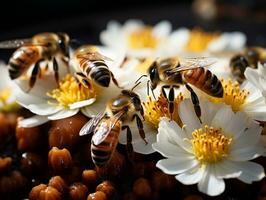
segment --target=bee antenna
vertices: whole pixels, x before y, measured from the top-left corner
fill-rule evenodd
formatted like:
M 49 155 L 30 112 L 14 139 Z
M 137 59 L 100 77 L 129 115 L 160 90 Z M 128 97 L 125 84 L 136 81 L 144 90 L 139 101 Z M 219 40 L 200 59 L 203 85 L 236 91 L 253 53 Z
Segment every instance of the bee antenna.
M 147 75 L 145 74 L 143 75 L 141 75 L 135 82 L 136 85 L 137 83 L 138 82 L 144 77 L 147 77 Z
M 139 82 L 135 84 L 136 85 L 132 87 L 131 91 L 133 91 L 141 82 L 139 80 Z

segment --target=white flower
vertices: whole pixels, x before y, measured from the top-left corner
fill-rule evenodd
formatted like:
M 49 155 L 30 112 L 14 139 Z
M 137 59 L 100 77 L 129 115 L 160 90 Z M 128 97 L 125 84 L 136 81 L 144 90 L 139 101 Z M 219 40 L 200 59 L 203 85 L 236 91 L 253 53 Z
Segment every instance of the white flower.
M 244 48 L 246 43 L 246 37 L 244 33 L 238 32 L 225 33 L 211 32 L 205 32 L 200 29 L 196 28 L 191 30 L 184 28 L 180 28 L 174 31 L 173 31 L 169 38 L 167 45 L 169 46 L 168 51 L 172 53 L 172 55 L 176 54 L 180 55 L 188 53 L 192 54 L 197 53 L 219 53 L 227 51 L 238 51 Z
M 210 98 L 211 101 L 215 103 L 224 103 L 231 106 L 231 107 L 234 112 L 241 111 L 246 113 L 251 119 L 261 121 L 266 121 L 266 104 L 265 99 L 262 95 L 259 89 L 252 84 L 250 82 L 246 81 L 240 85 L 239 83 L 231 81 L 232 80 L 222 80 L 222 84 L 224 89 L 224 93 L 223 98 Z
M 19 125 L 24 127 L 28 127 L 37 126 L 46 122 L 50 120 L 54 120 L 66 118 L 72 116 L 76 114 L 80 111 L 85 115 L 89 117 L 93 117 L 105 109 L 106 104 L 111 98 L 115 96 L 119 93 L 119 89 L 112 83 L 110 84 L 108 88 L 101 88 L 95 85 L 94 84 L 91 90 L 86 88 L 82 85 L 78 85 L 75 79 L 72 74 L 67 74 L 60 82 L 58 87 L 54 80 L 54 76 L 53 72 L 48 72 L 42 79 L 37 82 L 32 91 L 26 93 L 20 89 L 16 94 L 17 100 L 19 104 L 28 109 L 36 115 L 29 119 L 21 120 Z M 110 53 L 106 55 L 115 61 L 116 57 L 113 57 L 114 54 Z M 114 67 L 111 63 L 107 63 L 111 71 Z M 107 49 L 100 49 L 102 53 L 107 53 Z M 115 65 L 120 63 L 114 62 Z
M 262 92 L 262 94 L 266 99 L 266 64 L 262 65 L 261 63 L 258 63 L 258 69 L 247 68 L 244 73 L 247 80 L 249 81 Z
M 231 51 L 239 51 L 243 49 L 245 47 L 246 41 L 247 40 L 245 34 L 241 32 L 236 32 L 226 33 L 227 32 L 223 33 L 216 39 L 215 39 L 208 44 L 207 50 L 212 52 Z
M 159 127 L 159 132 L 157 136 L 157 142 L 153 144 L 153 148 L 167 158 L 158 161 L 157 165 L 164 173 L 169 174 L 176 175 L 175 178 L 184 184 L 188 185 L 198 183 L 198 190 L 211 196 L 215 196 L 221 194 L 225 189 L 225 183 L 223 179 L 230 178 L 237 178 L 246 183 L 250 183 L 261 180 L 265 175 L 263 167 L 260 165 L 249 161 L 261 155 L 265 152 L 261 139 L 261 132 L 262 128 L 257 124 L 251 121 L 241 112 L 234 113 L 229 106 L 212 104 L 208 102 L 201 102 L 202 112 L 202 125 L 194 113 L 193 106 L 190 100 L 185 100 L 180 103 L 179 111 L 180 117 L 184 125 L 182 129 L 174 121 L 170 121 L 166 118 L 162 118 Z
M 15 83 L 10 79 L 7 67 L 3 62 L 0 62 L 0 75 L 1 79 L 0 86 L 0 111 L 5 111 L 9 112 L 10 111 L 14 111 L 18 109 L 19 107 L 18 103 L 17 105 L 16 102 L 15 95 L 15 91 L 18 89 Z
M 142 58 L 149 57 L 155 57 L 159 55 L 164 52 L 165 48 L 167 48 L 166 44 L 171 31 L 171 24 L 167 21 L 162 21 L 153 27 L 145 25 L 142 21 L 138 20 L 127 20 L 124 25 L 122 25 L 115 21 L 110 21 L 107 26 L 107 29 L 100 34 L 100 41 L 106 46 L 115 48 L 120 49 L 124 49 L 127 53 L 128 56 L 138 57 Z

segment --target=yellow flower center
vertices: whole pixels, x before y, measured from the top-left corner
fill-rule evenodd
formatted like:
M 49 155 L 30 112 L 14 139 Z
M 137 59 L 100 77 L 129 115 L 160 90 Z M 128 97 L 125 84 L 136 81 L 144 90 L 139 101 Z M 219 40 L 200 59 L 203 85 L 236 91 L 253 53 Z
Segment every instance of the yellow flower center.
M 56 100 L 59 104 L 60 106 L 67 107 L 72 104 L 77 102 L 85 100 L 96 97 L 96 93 L 94 89 L 93 88 L 91 89 L 86 88 L 81 84 L 79 85 L 76 81 L 74 77 L 69 74 L 67 75 L 66 75 L 64 79 L 59 83 L 59 87 L 53 90 L 50 93 L 46 94 Z
M 161 117 L 166 117 L 170 118 L 170 114 L 168 108 L 168 100 L 161 94 L 158 98 L 157 100 L 152 100 L 152 98 L 150 96 L 147 102 L 143 103 L 144 110 L 144 114 L 145 120 L 151 123 L 154 127 L 158 128 L 158 127 L 160 120 Z M 174 102 L 174 112 L 172 115 L 172 119 L 178 123 L 180 125 L 182 124 L 178 112 L 178 105 L 184 98 L 181 92 L 175 99 Z
M 197 129 L 192 133 L 192 137 L 191 141 L 193 150 L 194 153 L 196 158 L 203 164 L 211 163 L 215 163 L 220 161 L 228 155 L 231 143 L 232 143 L 232 138 L 228 137 L 226 137 L 223 133 L 221 129 L 217 129 L 206 125 L 205 126 L 204 128 Z
M 0 91 L 0 102 L 4 105 L 6 105 L 8 100 L 11 95 L 11 89 L 9 88 L 7 88 Z
M 223 86 L 224 92 L 223 98 L 217 98 L 211 97 L 210 100 L 214 103 L 224 103 L 231 106 L 233 111 L 236 112 L 241 110 L 241 106 L 244 104 L 246 99 L 249 94 L 249 91 L 245 90 L 240 88 L 240 84 L 237 82 L 233 82 L 230 80 L 221 80 Z
M 188 42 L 186 48 L 189 51 L 196 52 L 200 52 L 205 50 L 208 46 L 211 41 L 218 38 L 220 34 L 217 32 L 205 32 L 198 28 L 196 28 L 192 30 L 191 29 L 189 41 Z
M 135 49 L 149 48 L 153 48 L 154 50 L 158 44 L 158 38 L 155 37 L 152 32 L 152 27 L 147 26 L 143 28 L 142 28 L 131 33 L 130 34 L 128 38 L 128 44 L 130 48 Z

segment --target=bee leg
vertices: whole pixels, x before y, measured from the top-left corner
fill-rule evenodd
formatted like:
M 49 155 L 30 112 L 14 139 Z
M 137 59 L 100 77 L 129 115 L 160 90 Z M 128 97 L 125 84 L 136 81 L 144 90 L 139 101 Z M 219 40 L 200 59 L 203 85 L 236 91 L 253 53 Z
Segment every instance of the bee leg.
M 147 146 L 148 143 L 145 138 L 145 133 L 143 129 L 143 125 L 142 121 L 138 115 L 136 113 L 133 117 L 133 120 L 135 117 L 137 125 L 139 132 L 139 134 L 142 139 L 145 143 Z
M 169 100 L 168 105 L 168 109 L 170 114 L 170 118 L 172 121 L 174 110 L 174 100 L 175 96 L 174 87 L 171 87 L 168 95 L 168 102 Z
M 124 88 L 120 87 L 116 79 L 115 78 L 113 73 L 111 72 L 110 72 L 112 80 L 117 87 L 121 89 L 122 89 Z
M 168 99 L 166 93 L 165 89 L 169 89 L 171 87 L 168 85 L 163 85 L 161 88 L 161 92 L 166 99 Z
M 29 84 L 29 89 L 26 91 L 28 92 L 32 89 L 35 84 L 35 83 L 37 79 L 38 73 L 39 75 L 40 67 L 40 63 L 44 60 L 41 60 L 37 61 L 31 73 Z
M 58 63 L 56 59 L 55 58 L 54 56 L 53 59 L 53 65 L 54 75 L 57 85 L 59 85 L 59 76 L 58 69 L 59 71 L 58 64 Z
M 127 154 L 130 161 L 133 161 L 134 155 L 134 153 L 132 143 L 132 134 L 129 126 L 126 125 L 122 127 L 122 130 L 126 129 L 127 138 L 127 142 L 126 146 L 127 150 Z
M 92 86 L 88 79 L 84 74 L 80 72 L 76 72 L 75 75 L 75 77 L 78 83 L 83 85 L 84 87 L 90 89 L 91 91 L 92 87 Z M 81 85 L 80 86 L 81 88 Z
M 201 109 L 199 104 L 199 100 L 197 95 L 191 87 L 187 84 L 185 84 L 186 88 L 188 89 L 191 94 L 191 99 L 194 106 L 194 109 L 197 116 L 200 122 L 201 124 L 202 122 L 200 116 L 201 118 Z

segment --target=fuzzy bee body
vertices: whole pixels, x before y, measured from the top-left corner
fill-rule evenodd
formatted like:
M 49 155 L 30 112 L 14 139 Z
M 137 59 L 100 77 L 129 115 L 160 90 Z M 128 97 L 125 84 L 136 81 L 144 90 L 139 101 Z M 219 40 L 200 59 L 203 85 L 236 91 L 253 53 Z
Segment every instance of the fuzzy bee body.
M 30 66 L 31 66 L 39 60 L 41 59 L 41 48 L 39 47 L 33 46 L 31 47 L 22 47 L 15 51 L 9 61 L 8 68 L 9 73 L 10 77 L 12 80 L 17 78 L 19 77 L 27 71 Z
M 116 119 L 112 118 L 108 118 L 110 119 L 105 119 L 101 121 L 101 122 L 96 128 L 94 132 L 95 132 L 92 138 L 91 147 L 91 153 L 92 159 L 96 166 L 102 167 L 103 166 L 110 161 L 115 150 L 118 142 L 118 138 L 121 131 L 121 125 L 122 125 L 121 121 L 115 122 L 114 120 Z M 115 125 L 109 130 L 110 129 L 108 128 L 112 126 L 113 123 Z M 105 138 L 100 142 L 98 141 L 102 139 L 103 136 Z
M 136 120 L 137 126 L 139 130 L 139 134 L 146 144 L 145 135 L 143 128 L 142 120 L 140 118 L 140 114 L 143 118 L 143 108 L 140 99 L 138 95 L 132 91 L 126 90 L 122 90 L 121 94 L 115 98 L 110 100 L 107 104 L 104 112 L 99 114 L 84 125 L 79 134 L 82 136 L 90 133 L 94 133 L 91 140 L 91 153 L 92 159 L 94 163 L 97 167 L 102 167 L 106 165 L 111 160 L 115 150 L 118 142 L 118 138 L 122 130 L 126 129 L 127 139 L 127 148 L 129 156 L 133 153 L 133 148 L 131 142 L 132 138 L 131 131 L 128 124 L 134 120 Z
M 96 47 L 88 45 L 84 45 L 77 49 L 74 53 L 74 64 L 76 67 L 76 69 L 81 72 L 76 74 L 78 79 L 85 87 L 89 87 L 88 85 L 90 80 L 91 80 L 98 85 L 102 87 L 108 87 L 110 84 L 111 79 L 112 79 L 114 83 L 118 86 L 117 82 L 109 68 L 107 64 L 106 65 L 106 61 L 110 60 L 109 58 L 104 56 L 99 53 Z
M 199 101 L 197 96 L 193 89 L 188 85 L 190 84 L 196 87 L 211 96 L 220 98 L 223 97 L 223 89 L 222 85 L 220 81 L 215 74 L 211 73 L 211 71 L 205 68 L 207 66 L 213 63 L 204 58 L 185 59 L 181 62 L 176 58 L 168 58 L 158 61 L 154 61 L 149 68 L 148 72 L 151 90 L 155 89 L 160 82 L 163 86 L 162 85 L 161 89 L 162 94 L 167 98 L 165 90 L 167 88 L 169 88 L 169 94 L 168 98 L 169 104 L 169 111 L 172 118 L 172 114 L 174 111 L 174 106 L 173 102 L 175 97 L 174 92 L 174 88 L 184 84 L 191 94 L 191 98 L 196 113 L 200 120 L 201 110 L 199 105 Z
M 34 65 L 31 75 L 29 83 L 30 89 L 34 86 L 37 76 L 40 71 L 40 63 L 44 61 L 48 62 L 51 61 L 53 62 L 53 69 L 55 73 L 55 78 L 58 83 L 58 66 L 57 62 L 55 58 L 59 54 L 62 60 L 68 58 L 69 46 L 69 36 L 64 33 L 52 33 L 48 32 L 46 33 L 41 33 L 37 34 L 31 38 L 23 39 L 19 39 L 0 42 L 0 48 L 6 49 L 9 48 L 16 48 L 16 50 L 11 57 L 9 61 L 8 68 L 9 74 L 11 79 L 16 79 L 26 73 L 31 66 Z
M 217 77 L 217 76 L 210 72 L 211 71 L 205 68 L 201 67 L 199 68 L 182 72 L 183 76 L 185 81 L 198 88 L 209 95 L 215 97 L 223 97 L 223 88 L 221 83 Z
M 256 68 L 257 68 L 258 62 L 265 63 L 266 63 L 266 49 L 259 47 L 249 47 L 251 48 L 247 48 L 244 52 L 233 56 L 230 61 L 230 68 L 232 73 L 236 78 L 238 82 L 242 83 L 245 79 L 244 73 L 247 67 Z

